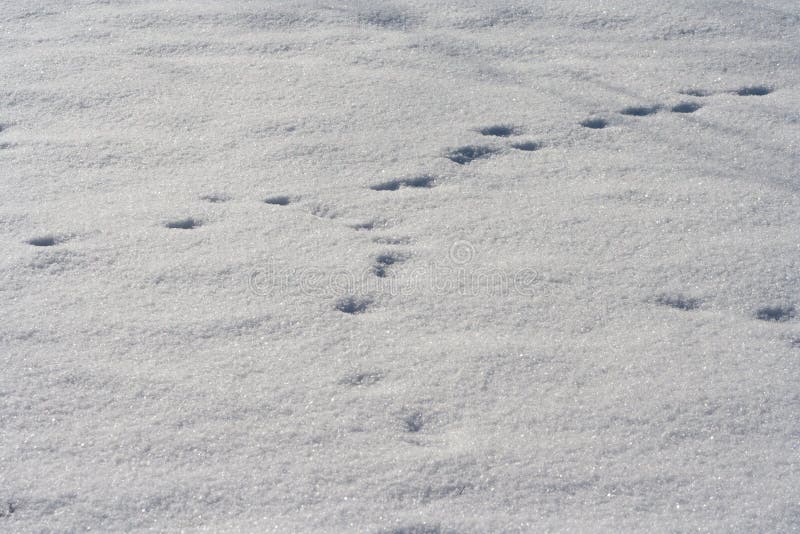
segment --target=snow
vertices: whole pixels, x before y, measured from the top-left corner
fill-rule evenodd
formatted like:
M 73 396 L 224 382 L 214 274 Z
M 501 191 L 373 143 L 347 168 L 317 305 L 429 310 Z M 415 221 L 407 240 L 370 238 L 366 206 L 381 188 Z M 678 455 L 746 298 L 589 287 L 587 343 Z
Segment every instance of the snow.
M 0 283 L 0 531 L 175 531 L 467 533 L 476 532 L 787 532 L 800 530 L 800 115 L 800 11 L 795 1 L 448 1 L 80 1 L 0 2 L 0 181 L 2 185 Z

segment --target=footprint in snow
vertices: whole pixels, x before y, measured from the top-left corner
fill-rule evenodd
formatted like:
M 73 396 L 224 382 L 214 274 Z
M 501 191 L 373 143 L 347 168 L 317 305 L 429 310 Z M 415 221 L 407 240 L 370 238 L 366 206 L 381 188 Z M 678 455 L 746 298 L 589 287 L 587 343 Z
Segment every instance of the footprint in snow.
M 605 119 L 599 118 L 591 118 L 585 120 L 580 123 L 583 127 L 591 129 L 602 129 L 606 128 L 609 124 Z
M 341 312 L 352 315 L 364 313 L 372 303 L 372 301 L 366 297 L 352 296 L 347 296 L 341 298 L 336 301 L 335 308 L 336 309 Z
M 512 143 L 512 148 L 522 151 L 535 151 L 540 149 L 541 145 L 538 143 L 530 141 L 521 141 L 523 142 Z
M 631 116 L 635 116 L 639 117 L 652 115 L 656 113 L 660 110 L 660 106 L 633 106 L 631 107 L 627 107 L 620 111 L 621 114 Z
M 373 273 L 378 277 L 384 278 L 388 275 L 387 271 L 389 267 L 404 260 L 403 256 L 394 252 L 387 252 L 377 256 L 373 268 Z
M 476 160 L 481 159 L 488 158 L 500 151 L 493 147 L 477 145 L 468 145 L 449 150 L 446 155 L 447 158 L 460 165 L 464 165 Z
M 683 114 L 693 113 L 698 110 L 702 107 L 700 104 L 692 102 L 682 102 L 672 107 L 671 111 L 675 113 L 685 113 Z
M 680 294 L 670 295 L 665 294 L 656 298 L 656 303 L 665 306 L 685 311 L 689 311 L 698 309 L 702 302 L 698 299 L 684 296 Z
M 734 93 L 740 96 L 763 96 L 771 93 L 773 89 L 769 87 L 761 85 L 755 86 L 749 86 L 740 88 L 734 91 Z
M 202 225 L 202 221 L 189 217 L 191 218 L 180 219 L 167 222 L 164 226 L 170 229 L 180 229 L 187 230 L 196 228 Z
M 760 320 L 767 321 L 784 322 L 795 318 L 796 314 L 796 310 L 794 306 L 785 306 L 779 305 L 777 306 L 768 306 L 760 308 L 756 312 L 755 317 Z
M 60 243 L 65 239 L 57 237 L 53 235 L 45 235 L 43 236 L 36 237 L 28 240 L 27 243 L 33 246 L 40 247 L 50 247 Z
M 370 186 L 370 189 L 377 191 L 396 191 L 402 188 L 430 188 L 434 187 L 436 181 L 435 177 L 428 175 L 421 175 L 411 178 L 397 179 L 391 180 Z
M 288 196 L 284 195 L 277 195 L 275 196 L 271 196 L 264 199 L 264 203 L 272 205 L 281 206 L 287 206 L 292 202 L 292 198 Z
M 690 88 L 688 89 L 684 89 L 679 91 L 680 94 L 689 95 L 687 96 L 704 97 L 711 96 L 713 93 L 707 90 L 695 88 Z
M 506 125 L 494 125 L 486 127 L 476 130 L 484 136 L 507 137 L 518 135 L 522 133 L 520 128 L 514 126 Z

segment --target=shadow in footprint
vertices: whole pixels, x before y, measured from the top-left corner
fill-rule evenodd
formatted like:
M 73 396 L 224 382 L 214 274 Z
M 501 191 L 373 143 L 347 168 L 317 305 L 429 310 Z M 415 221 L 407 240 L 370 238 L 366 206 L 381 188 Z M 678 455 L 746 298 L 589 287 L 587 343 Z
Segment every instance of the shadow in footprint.
M 662 295 L 656 298 L 656 303 L 665 306 L 686 311 L 695 310 L 699 308 L 702 302 L 699 299 L 687 297 L 683 295 Z
M 584 127 L 591 129 L 602 129 L 608 127 L 608 121 L 600 118 L 593 118 L 582 121 L 580 124 Z
M 370 186 L 370 189 L 377 191 L 398 191 L 401 187 L 418 188 L 430 188 L 434 187 L 436 179 L 432 176 L 428 175 L 422 175 L 417 177 L 402 179 L 397 179 Z
M 796 315 L 796 310 L 794 306 L 768 306 L 760 308 L 756 312 L 755 317 L 760 320 L 782 322 L 793 319 Z
M 631 116 L 645 116 L 652 115 L 656 113 L 660 110 L 660 106 L 634 106 L 628 107 L 620 111 L 621 114 Z
M 340 298 L 336 303 L 335 308 L 339 311 L 348 314 L 360 314 L 365 312 L 371 304 L 371 300 L 364 297 L 350 296 Z
M 735 94 L 742 96 L 763 96 L 769 94 L 774 90 L 766 86 L 750 86 L 741 88 L 735 91 Z
M 273 196 L 264 199 L 264 203 L 272 205 L 283 206 L 289 205 L 291 202 L 291 197 L 284 195 L 279 195 Z
M 406 432 L 413 433 L 418 433 L 423 429 L 424 425 L 424 419 L 422 413 L 418 412 L 413 412 L 403 418 L 404 428 Z
M 507 125 L 494 125 L 478 129 L 479 133 L 485 136 L 506 137 L 517 135 L 521 133 L 520 129 L 516 127 Z
M 192 218 L 186 218 L 167 222 L 165 225 L 166 228 L 173 229 L 185 229 L 183 230 L 193 229 L 202 225 L 202 222 L 196 219 Z
M 528 141 L 524 141 L 526 142 L 513 143 L 511 146 L 515 149 L 523 151 L 535 151 L 540 149 L 541 145 L 539 143 Z
M 700 109 L 702 106 L 699 104 L 691 102 L 684 102 L 676 105 L 671 108 L 671 111 L 675 113 L 692 113 Z
M 679 93 L 690 96 L 700 97 L 704 97 L 709 96 L 713 94 L 712 92 L 707 90 L 691 88 L 689 89 L 680 90 Z
M 387 268 L 405 259 L 399 254 L 392 252 L 387 253 L 384 253 L 377 256 L 373 268 L 373 273 L 377 276 L 383 278 L 387 276 Z
M 47 235 L 34 238 L 28 240 L 27 243 L 33 246 L 40 247 L 49 247 L 57 244 L 62 241 L 51 235 Z
M 448 151 L 446 157 L 456 163 L 462 165 L 467 164 L 475 160 L 487 158 L 499 152 L 499 150 L 488 146 L 468 145 Z

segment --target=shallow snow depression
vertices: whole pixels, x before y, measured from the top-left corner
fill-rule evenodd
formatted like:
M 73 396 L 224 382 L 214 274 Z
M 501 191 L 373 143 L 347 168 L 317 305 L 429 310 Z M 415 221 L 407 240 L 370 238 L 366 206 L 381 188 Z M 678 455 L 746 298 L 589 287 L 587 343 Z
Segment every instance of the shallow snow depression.
M 2 243 L 0 299 L 0 530 L 9 532 L 166 530 L 451 533 L 556 531 L 781 532 L 800 530 L 800 68 L 800 12 L 795 1 L 636 2 L 318 1 L 0 2 L 0 224 Z

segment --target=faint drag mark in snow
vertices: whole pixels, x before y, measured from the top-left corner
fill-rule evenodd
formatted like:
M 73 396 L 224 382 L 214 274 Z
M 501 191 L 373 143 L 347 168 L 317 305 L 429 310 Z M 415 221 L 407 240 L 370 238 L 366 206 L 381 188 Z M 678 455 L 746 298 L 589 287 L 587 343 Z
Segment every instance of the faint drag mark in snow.
M 199 198 L 204 201 L 212 203 L 221 203 L 226 202 L 230 200 L 230 196 L 223 194 L 208 194 L 204 195 L 201 195 Z
M 735 94 L 742 96 L 763 96 L 771 93 L 773 90 L 772 88 L 765 86 L 750 86 L 746 87 L 743 87 L 735 91 Z
M 33 246 L 40 247 L 49 247 L 64 242 L 65 240 L 64 238 L 60 238 L 56 236 L 50 235 L 46 235 L 27 240 L 27 243 Z
M 476 130 L 484 136 L 507 137 L 518 135 L 522 132 L 520 129 L 516 127 L 508 125 L 494 125 L 486 127 Z
M 599 118 L 591 118 L 585 120 L 580 123 L 583 127 L 591 129 L 602 129 L 606 128 L 609 124 L 605 119 Z
M 448 151 L 446 155 L 447 158 L 456 163 L 462 165 L 470 163 L 475 160 L 487 158 L 499 152 L 499 150 L 493 147 L 476 145 L 469 145 L 453 149 Z
M 620 111 L 621 114 L 631 116 L 646 116 L 651 115 L 656 113 L 660 110 L 660 106 L 634 106 L 628 107 Z
M 682 102 L 672 107 L 671 111 L 675 113 L 692 113 L 700 109 L 702 106 L 699 104 L 691 102 Z
M 512 148 L 522 151 L 535 151 L 540 149 L 541 145 L 538 143 L 530 141 L 522 141 L 524 142 L 512 143 Z
M 338 311 L 348 314 L 360 314 L 366 312 L 368 308 L 372 303 L 371 299 L 365 297 L 353 296 L 346 296 L 337 300 L 335 307 Z
M 373 269 L 375 275 L 382 278 L 387 276 L 387 268 L 404 260 L 403 256 L 394 252 L 387 252 L 377 256 Z
M 202 222 L 196 219 L 189 217 L 191 218 L 180 219 L 168 222 L 165 225 L 166 228 L 173 229 L 180 229 L 187 230 L 196 228 L 202 225 Z
M 401 179 L 397 179 L 384 182 L 370 186 L 370 189 L 377 191 L 398 191 L 401 187 L 416 188 L 430 188 L 434 187 L 436 181 L 435 177 L 428 175 L 422 175 L 416 177 Z
M 272 196 L 264 199 L 264 203 L 272 205 L 283 206 L 289 205 L 292 201 L 291 197 L 284 195 L 275 195 L 277 196 Z
M 346 376 L 340 380 L 340 384 L 354 387 L 371 386 L 383 379 L 383 374 L 376 372 L 358 372 Z
M 713 92 L 701 89 L 689 88 L 691 89 L 684 89 L 679 91 L 680 94 L 689 95 L 687 96 L 703 97 L 712 96 Z
M 681 310 L 688 311 L 699 309 L 701 302 L 699 299 L 688 297 L 680 294 L 672 295 L 663 294 L 656 298 L 655 302 L 661 305 L 670 307 Z
M 417 17 L 408 11 L 408 10 L 384 1 L 373 1 L 369 2 L 365 2 L 357 8 L 356 19 L 359 24 L 390 30 L 406 30 L 415 25 Z
M 387 225 L 386 221 L 377 219 L 355 223 L 350 224 L 349 227 L 357 231 L 371 231 L 377 228 L 383 228 Z
M 796 315 L 796 310 L 794 306 L 766 306 L 768 307 L 763 307 L 757 310 L 755 315 L 758 320 L 769 321 L 782 322 L 792 320 Z

